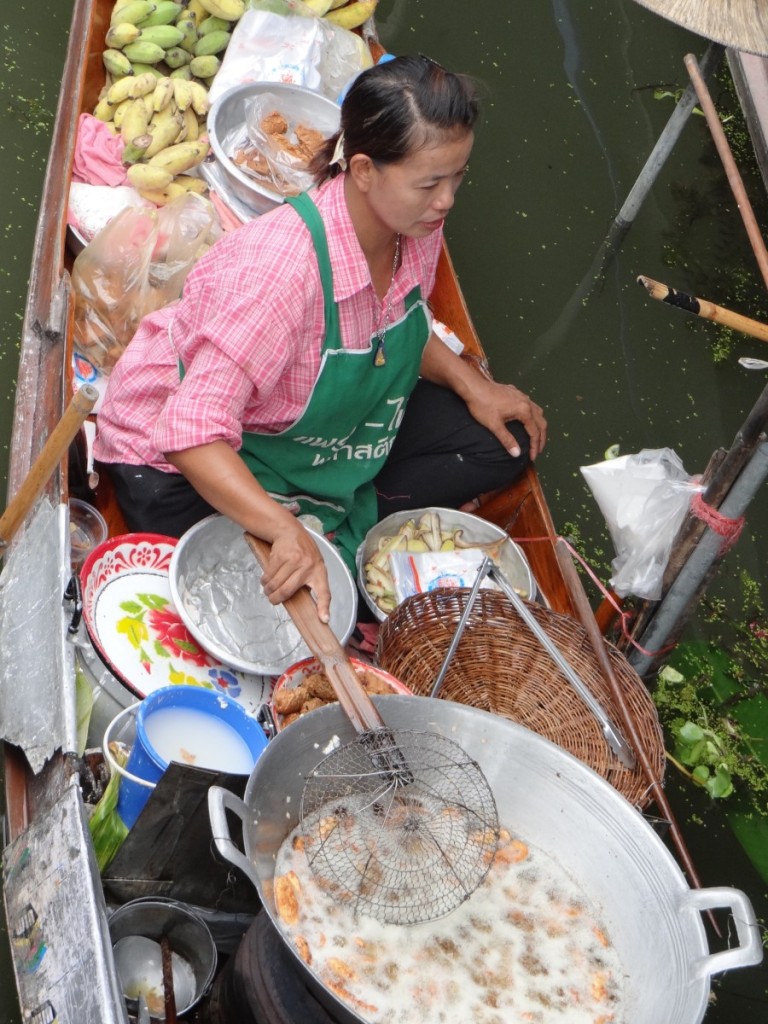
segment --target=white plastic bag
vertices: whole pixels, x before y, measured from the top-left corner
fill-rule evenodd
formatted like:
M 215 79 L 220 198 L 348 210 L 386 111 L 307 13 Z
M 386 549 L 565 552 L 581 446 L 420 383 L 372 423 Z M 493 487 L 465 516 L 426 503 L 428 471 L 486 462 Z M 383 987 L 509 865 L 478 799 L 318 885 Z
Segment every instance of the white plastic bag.
M 299 85 L 315 90 L 335 101 L 350 78 L 372 64 L 371 54 L 360 36 L 318 17 L 298 0 L 252 0 L 250 7 L 237 22 L 209 92 L 209 97 L 212 103 L 227 90 L 242 83 L 271 81 Z
M 638 454 L 623 456 L 593 465 L 581 467 L 581 471 L 606 521 L 617 555 L 611 564 L 613 572 L 610 583 L 619 596 L 633 595 L 648 600 L 658 600 L 661 596 L 663 577 L 674 539 L 683 521 L 694 493 L 703 488 L 686 473 L 681 461 L 672 449 L 643 449 Z

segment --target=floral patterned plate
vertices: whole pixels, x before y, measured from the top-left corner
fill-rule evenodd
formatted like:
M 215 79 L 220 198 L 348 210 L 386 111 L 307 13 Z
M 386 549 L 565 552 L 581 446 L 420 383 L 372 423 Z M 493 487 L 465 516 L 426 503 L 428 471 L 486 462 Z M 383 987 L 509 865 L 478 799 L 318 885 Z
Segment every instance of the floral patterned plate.
M 162 687 L 175 684 L 197 685 L 225 693 L 252 712 L 271 697 L 275 677 L 247 674 L 227 667 L 205 651 L 187 630 L 172 602 L 168 572 L 177 539 L 157 534 L 133 533 L 111 538 L 93 550 L 81 570 L 84 621 L 94 646 L 113 673 L 140 698 Z

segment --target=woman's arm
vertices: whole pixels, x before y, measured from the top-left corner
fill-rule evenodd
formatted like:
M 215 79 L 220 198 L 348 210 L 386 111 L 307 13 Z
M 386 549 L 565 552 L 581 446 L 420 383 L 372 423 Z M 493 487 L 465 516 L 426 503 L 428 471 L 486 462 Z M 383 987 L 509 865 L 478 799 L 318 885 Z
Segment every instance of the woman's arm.
M 305 584 L 311 588 L 322 621 L 329 622 L 330 593 L 324 560 L 309 531 L 287 510 L 270 496 L 258 482 L 236 451 L 225 441 L 219 440 L 181 451 L 165 453 L 166 460 L 183 474 L 199 494 L 215 508 L 248 531 L 272 544 L 269 562 L 262 576 L 264 591 L 272 604 L 279 604 Z
M 519 456 L 520 452 L 514 437 L 506 427 L 506 423 L 515 420 L 521 422 L 530 438 L 530 456 L 533 461 L 546 445 L 547 425 L 541 408 L 527 396 L 512 385 L 497 383 L 483 376 L 476 368 L 449 349 L 436 335 L 432 334 L 424 350 L 421 366 L 421 374 L 427 380 L 452 390 L 463 399 L 474 419 L 490 430 L 513 458 Z

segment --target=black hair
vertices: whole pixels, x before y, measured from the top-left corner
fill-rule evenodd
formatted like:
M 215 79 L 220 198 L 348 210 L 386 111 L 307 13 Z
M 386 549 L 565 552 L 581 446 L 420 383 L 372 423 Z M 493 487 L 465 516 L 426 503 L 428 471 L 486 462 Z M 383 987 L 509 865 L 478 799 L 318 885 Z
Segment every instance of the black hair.
M 397 57 L 364 71 L 354 79 L 342 103 L 340 131 L 328 139 L 312 160 L 309 168 L 318 184 L 342 171 L 340 164 L 331 162 L 339 137 L 343 131 L 343 155 L 347 162 L 357 153 L 364 153 L 378 164 L 396 163 L 415 151 L 429 144 L 437 134 L 454 131 L 472 131 L 480 109 L 475 84 L 468 76 L 450 72 L 429 58 L 420 55 Z

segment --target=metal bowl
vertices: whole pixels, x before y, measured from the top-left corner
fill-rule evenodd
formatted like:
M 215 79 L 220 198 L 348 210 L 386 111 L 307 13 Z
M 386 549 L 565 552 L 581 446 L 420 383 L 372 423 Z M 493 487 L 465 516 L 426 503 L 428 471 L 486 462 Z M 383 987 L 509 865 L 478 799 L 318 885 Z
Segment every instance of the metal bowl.
M 222 174 L 216 175 L 218 188 L 224 187 L 227 193 L 246 205 L 256 214 L 264 213 L 282 204 L 285 197 L 263 186 L 259 182 L 239 168 L 230 157 L 231 138 L 245 125 L 247 102 L 254 97 L 266 93 L 275 94 L 276 100 L 275 107 L 290 120 L 294 118 L 331 134 L 338 129 L 340 114 L 339 106 L 328 98 L 310 89 L 301 86 L 276 82 L 251 82 L 238 85 L 222 94 L 213 104 L 207 117 L 207 129 L 212 150 Z M 208 178 L 205 163 L 200 170 Z
M 245 540 L 242 528 L 224 516 L 214 515 L 201 521 L 185 533 L 175 547 L 169 569 L 171 595 L 175 606 L 190 633 L 203 648 L 224 663 L 241 671 L 258 675 L 278 675 L 310 653 L 285 609 L 269 603 L 261 588 L 261 567 Z M 336 548 L 323 536 L 313 533 L 313 537 L 324 558 L 331 592 L 330 627 L 343 645 L 349 638 L 356 623 L 357 601 L 355 582 Z
M 357 582 L 360 592 L 367 606 L 381 623 L 388 617 L 376 604 L 366 589 L 364 565 L 375 554 L 380 539 L 394 536 L 409 519 L 418 520 L 426 511 L 436 512 L 439 516 L 442 527 L 447 530 L 463 528 L 465 540 L 485 544 L 501 540 L 505 541 L 500 550 L 499 562 L 507 579 L 522 595 L 532 600 L 536 597 L 537 590 L 534 578 L 527 561 L 520 547 L 511 540 L 503 529 L 472 514 L 445 508 L 424 508 L 394 513 L 382 520 L 371 529 L 356 553 Z

